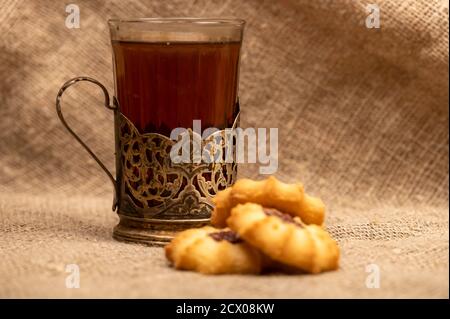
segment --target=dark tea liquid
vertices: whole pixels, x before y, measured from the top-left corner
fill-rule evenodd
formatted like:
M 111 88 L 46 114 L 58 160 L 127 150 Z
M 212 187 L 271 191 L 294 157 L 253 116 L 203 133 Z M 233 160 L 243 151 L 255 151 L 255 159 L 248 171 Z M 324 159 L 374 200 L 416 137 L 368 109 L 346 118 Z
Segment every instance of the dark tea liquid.
M 236 112 L 240 42 L 218 43 L 186 43 L 182 42 L 168 43 L 146 43 L 113 41 L 112 45 L 115 57 L 116 93 L 122 113 L 133 122 L 141 133 L 153 132 L 170 135 L 171 130 L 177 127 L 192 128 L 192 120 L 201 120 L 202 129 L 209 127 L 223 129 L 232 125 Z

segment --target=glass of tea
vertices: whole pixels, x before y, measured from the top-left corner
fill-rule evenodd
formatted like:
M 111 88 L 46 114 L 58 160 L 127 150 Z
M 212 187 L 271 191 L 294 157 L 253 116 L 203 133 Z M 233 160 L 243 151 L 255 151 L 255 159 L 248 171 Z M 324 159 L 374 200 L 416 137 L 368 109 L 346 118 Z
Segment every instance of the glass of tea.
M 238 88 L 240 54 L 245 21 L 238 19 L 214 19 L 178 18 L 152 19 L 108 20 L 113 54 L 115 94 L 111 100 L 105 87 L 93 78 L 79 77 L 67 81 L 58 93 L 56 104 L 58 115 L 65 127 L 99 164 L 114 184 L 115 196 L 113 206 L 120 218 L 119 224 L 114 228 L 113 237 L 119 240 L 144 243 L 154 245 L 162 245 L 169 241 L 177 231 L 208 224 L 214 195 L 234 183 L 237 167 L 235 161 L 209 162 L 173 162 L 170 155 L 171 149 L 178 141 L 170 138 L 174 129 L 186 128 L 193 142 L 199 133 L 192 130 L 193 122 L 200 120 L 202 128 L 217 128 L 218 132 L 199 138 L 203 146 L 212 138 L 237 125 L 239 116 Z M 88 81 L 99 86 L 104 94 L 106 107 L 114 111 L 115 133 L 116 173 L 115 178 L 90 149 L 67 124 L 61 111 L 61 99 L 65 90 L 78 81 Z

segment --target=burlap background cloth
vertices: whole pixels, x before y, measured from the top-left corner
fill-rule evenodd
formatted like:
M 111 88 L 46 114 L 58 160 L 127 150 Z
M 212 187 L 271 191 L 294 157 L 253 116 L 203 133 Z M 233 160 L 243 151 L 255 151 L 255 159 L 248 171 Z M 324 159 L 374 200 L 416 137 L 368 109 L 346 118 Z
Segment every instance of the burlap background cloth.
M 81 29 L 65 28 L 65 1 L 2 1 L 0 9 L 0 297 L 364 297 L 448 297 L 448 186 L 448 1 L 375 1 L 381 8 L 381 29 L 366 29 L 366 1 L 104 1 L 74 1 L 81 8 Z M 113 89 L 111 55 L 106 19 L 113 17 L 192 16 L 237 16 L 247 20 L 240 86 L 243 126 L 279 127 L 280 141 L 278 177 L 286 181 L 302 180 L 309 192 L 322 197 L 328 207 L 327 226 L 342 248 L 341 270 L 319 275 L 211 276 L 175 271 L 167 266 L 162 249 L 115 242 L 110 235 L 119 218 L 111 211 L 112 187 L 95 163 L 63 129 L 56 116 L 54 102 L 59 86 L 72 76 L 87 75 L 95 77 Z M 112 115 L 101 106 L 102 98 L 98 89 L 82 83 L 63 100 L 68 120 L 112 169 L 114 161 Z M 65 288 L 65 265 L 74 263 L 80 266 L 81 281 L 79 290 Z M 373 263 L 381 267 L 380 289 L 366 288 L 366 266 Z M 257 177 L 257 166 L 241 166 L 240 176 Z

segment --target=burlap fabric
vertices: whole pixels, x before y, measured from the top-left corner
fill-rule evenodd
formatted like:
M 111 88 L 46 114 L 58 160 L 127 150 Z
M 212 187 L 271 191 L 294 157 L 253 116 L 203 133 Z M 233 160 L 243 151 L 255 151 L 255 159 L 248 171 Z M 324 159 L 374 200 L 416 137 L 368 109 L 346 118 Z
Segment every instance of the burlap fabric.
M 81 9 L 81 29 L 65 28 L 65 1 L 2 1 L 0 16 L 0 297 L 356 297 L 448 297 L 448 5 L 447 1 L 374 1 L 381 9 L 381 29 L 366 29 L 365 24 L 367 1 L 116 1 L 74 1 Z M 106 19 L 116 17 L 184 16 L 237 16 L 247 20 L 240 86 L 243 126 L 278 127 L 280 143 L 278 176 L 285 181 L 303 180 L 309 192 L 322 197 L 328 207 L 327 226 L 342 248 L 341 270 L 319 275 L 211 276 L 175 271 L 168 267 L 162 249 L 115 242 L 110 235 L 118 218 L 111 212 L 112 186 L 95 163 L 63 129 L 56 116 L 54 102 L 59 86 L 73 76 L 89 74 L 113 89 L 111 55 Z M 101 107 L 101 92 L 88 85 L 80 85 L 63 100 L 68 120 L 112 169 L 114 161 L 112 115 Z M 79 264 L 81 274 L 80 289 L 68 289 L 65 285 L 67 264 Z M 380 288 L 368 288 L 366 266 L 374 263 L 380 267 Z M 240 176 L 257 177 L 257 166 L 240 167 Z

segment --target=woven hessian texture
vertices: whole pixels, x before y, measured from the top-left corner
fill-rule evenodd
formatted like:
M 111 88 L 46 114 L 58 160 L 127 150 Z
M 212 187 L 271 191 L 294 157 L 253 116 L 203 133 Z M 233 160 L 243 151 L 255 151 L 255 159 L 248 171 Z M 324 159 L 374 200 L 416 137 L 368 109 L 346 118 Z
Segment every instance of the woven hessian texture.
M 407 1 L 374 1 L 381 9 L 381 29 L 366 29 L 366 1 L 232 1 L 75 1 L 81 9 L 81 29 L 65 28 L 65 1 L 2 1 L 0 15 L 0 217 L 0 297 L 358 297 L 448 297 L 448 203 L 449 199 L 448 140 L 448 2 L 427 0 Z M 241 65 L 240 90 L 243 127 L 279 127 L 279 178 L 287 182 L 302 181 L 308 192 L 321 197 L 327 205 L 327 227 L 343 248 L 340 270 L 319 275 L 207 276 L 174 270 L 168 267 L 162 249 L 115 242 L 110 235 L 119 218 L 111 211 L 112 185 L 96 164 L 63 128 L 56 115 L 54 103 L 56 94 L 62 83 L 74 76 L 87 75 L 100 80 L 113 92 L 111 53 L 106 19 L 113 17 L 151 17 L 156 16 L 200 16 L 240 17 L 247 20 Z M 87 84 L 80 84 L 65 97 L 63 105 L 68 120 L 110 168 L 114 165 L 113 121 L 111 113 L 102 107 L 101 91 Z M 80 265 L 80 289 L 66 289 L 66 264 Z M 366 266 L 377 264 L 380 270 L 380 288 L 368 288 Z M 260 178 L 256 165 L 242 165 L 239 177 Z

